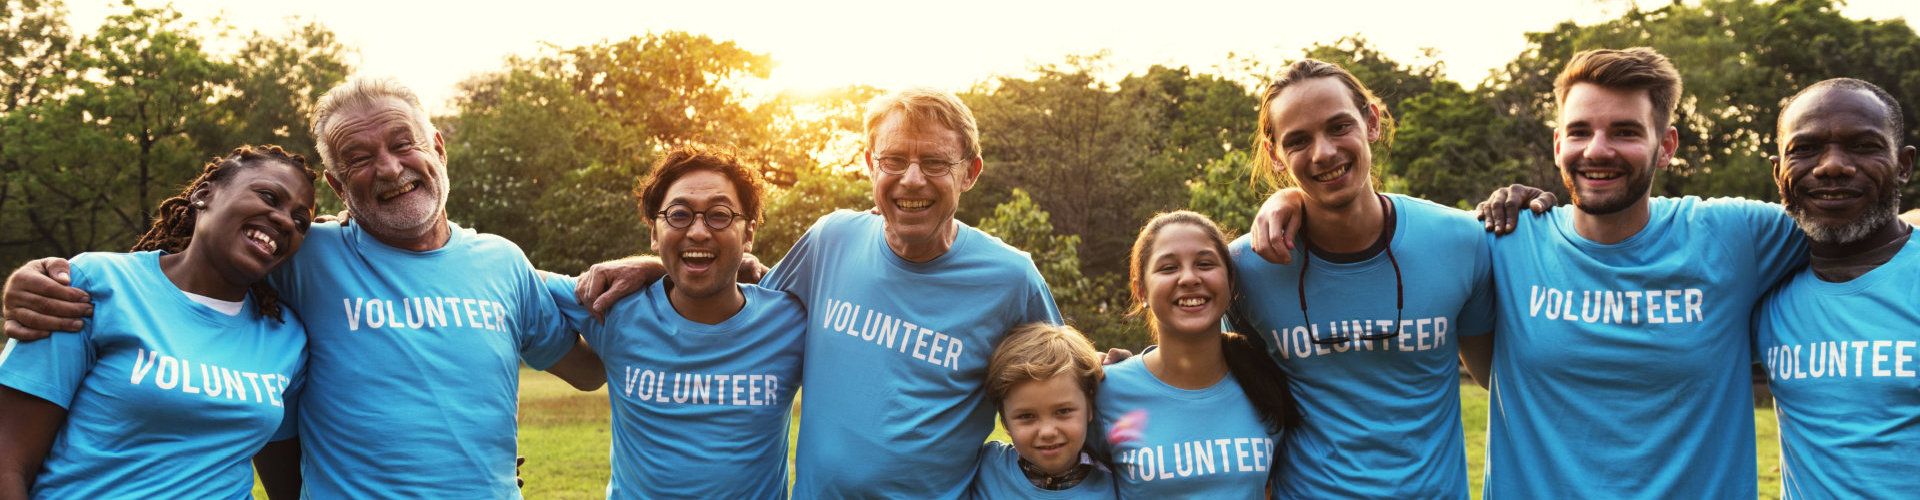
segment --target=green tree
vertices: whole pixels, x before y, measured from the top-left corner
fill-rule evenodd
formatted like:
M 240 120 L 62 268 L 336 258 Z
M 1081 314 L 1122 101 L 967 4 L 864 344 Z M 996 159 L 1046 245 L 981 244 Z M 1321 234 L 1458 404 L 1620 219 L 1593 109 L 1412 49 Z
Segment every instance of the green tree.
M 771 264 L 779 262 L 798 240 L 820 217 L 840 209 L 859 209 L 872 206 L 871 183 L 863 173 L 823 168 L 819 169 L 801 170 L 793 186 L 775 190 L 764 204 L 765 220 L 761 222 L 755 236 L 754 253 L 765 263 Z
M 230 92 L 217 103 L 222 119 L 196 123 L 208 154 L 224 153 L 226 149 L 242 144 L 274 144 L 304 156 L 317 171 L 323 168 L 309 130 L 312 107 L 325 92 L 342 82 L 352 70 L 347 60 L 354 52 L 342 44 L 331 30 L 315 21 L 302 24 L 290 24 L 282 31 L 270 33 L 252 31 L 232 58 L 235 67 Z M 321 186 L 316 192 L 320 213 L 334 213 L 345 207 L 331 190 Z
M 1101 283 L 1083 276 L 1079 259 L 1079 237 L 1075 235 L 1058 235 L 1050 221 L 1050 214 L 1038 206 L 1024 189 L 1014 188 L 1010 194 L 1010 200 L 995 207 L 993 216 L 981 221 L 979 229 L 1027 252 L 1047 283 L 1064 319 L 1087 334 L 1096 345 L 1110 347 L 1124 347 L 1136 350 L 1148 342 L 1145 327 L 1139 320 L 1123 316 L 1124 307 L 1117 308 L 1108 303 L 1106 296 L 1111 294 L 1112 282 Z
M 65 22 L 66 10 L 58 0 L 0 0 L 0 263 L 10 263 L 32 257 L 32 245 L 42 239 L 31 230 L 30 206 L 24 198 L 30 195 L 24 184 L 32 181 L 28 167 L 49 163 L 37 157 L 51 153 L 58 136 L 36 124 L 46 109 L 43 103 L 57 97 L 64 85 L 66 70 L 65 56 L 73 41 L 71 31 Z

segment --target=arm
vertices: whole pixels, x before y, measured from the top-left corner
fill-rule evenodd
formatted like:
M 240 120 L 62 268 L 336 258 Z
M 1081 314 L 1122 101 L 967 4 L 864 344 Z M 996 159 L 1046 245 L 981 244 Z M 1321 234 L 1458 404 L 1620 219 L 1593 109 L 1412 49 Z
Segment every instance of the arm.
M 83 325 L 81 318 L 92 316 L 92 306 L 88 294 L 80 289 L 69 286 L 71 282 L 68 261 L 58 258 L 45 258 L 29 262 L 10 275 L 0 296 L 0 313 L 5 316 L 4 332 L 7 337 L 23 340 L 38 340 L 46 337 L 53 331 L 78 331 Z
M 1485 228 L 1500 235 L 1510 234 L 1517 224 L 1518 215 L 1523 205 L 1536 215 L 1543 214 L 1557 204 L 1557 197 L 1551 192 L 1515 183 L 1507 187 L 1496 189 L 1487 200 L 1477 205 L 1475 217 L 1485 222 Z
M 1491 379 L 1491 365 L 1494 349 L 1494 332 L 1490 331 L 1481 335 L 1464 335 L 1459 337 L 1460 359 L 1473 379 L 1484 389 L 1490 387 Z
M 1291 257 L 1290 251 L 1294 248 L 1293 241 L 1304 220 L 1305 197 L 1298 188 L 1287 188 L 1274 193 L 1259 208 L 1249 233 L 1251 245 L 1255 253 L 1270 262 L 1281 264 L 1289 264 Z
M 574 343 L 571 349 L 550 367 L 546 371 L 560 378 L 580 391 L 593 391 L 605 385 L 605 369 L 602 361 L 581 337 L 575 336 Z
M 54 403 L 5 386 L 0 386 L 0 414 L 0 500 L 26 500 L 33 482 L 52 444 L 54 437 L 64 423 L 67 411 Z
M 581 304 L 586 306 L 593 317 L 604 321 L 606 313 L 615 302 L 650 285 L 668 273 L 665 266 L 657 256 L 636 256 L 595 264 L 580 276 L 575 292 L 575 298 Z
M 279 441 L 268 442 L 253 458 L 253 465 L 261 483 L 269 499 L 296 499 L 300 497 L 303 480 L 300 469 L 301 444 L 298 437 Z

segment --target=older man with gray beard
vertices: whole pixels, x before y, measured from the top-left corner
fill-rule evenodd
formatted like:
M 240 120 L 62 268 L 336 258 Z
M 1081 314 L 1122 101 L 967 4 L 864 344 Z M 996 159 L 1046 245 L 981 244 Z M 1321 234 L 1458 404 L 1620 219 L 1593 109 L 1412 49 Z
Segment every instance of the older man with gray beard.
M 300 439 L 272 444 L 257 459 L 270 494 L 322 498 L 519 498 L 514 469 L 519 363 L 548 370 L 586 391 L 604 384 L 603 366 L 567 324 L 533 267 L 514 243 L 450 223 L 444 207 L 449 193 L 444 142 L 412 91 L 394 80 L 355 78 L 331 90 L 317 102 L 311 124 L 328 183 L 350 208 L 354 223 L 315 223 L 300 253 L 270 276 L 284 303 L 295 309 L 307 330 L 309 358 L 305 389 L 296 402 Z M 43 258 L 15 272 L 5 289 L 6 333 L 13 338 L 38 338 L 50 330 L 75 330 L 88 309 L 84 292 L 66 286 L 66 262 Z M 301 464 L 298 476 L 282 476 L 283 458 L 297 451 Z
M 1779 117 L 1774 171 L 1787 212 L 1809 236 L 1810 266 L 1786 280 L 1761 302 L 1754 315 L 1754 361 L 1765 365 L 1778 412 L 1783 498 L 1898 498 L 1920 490 L 1920 475 L 1913 474 L 1913 457 L 1920 448 L 1920 367 L 1920 279 L 1920 248 L 1911 237 L 1912 226 L 1898 218 L 1900 189 L 1911 176 L 1916 147 L 1901 145 L 1903 119 L 1899 103 L 1881 88 L 1860 80 L 1840 78 L 1819 82 L 1795 94 Z

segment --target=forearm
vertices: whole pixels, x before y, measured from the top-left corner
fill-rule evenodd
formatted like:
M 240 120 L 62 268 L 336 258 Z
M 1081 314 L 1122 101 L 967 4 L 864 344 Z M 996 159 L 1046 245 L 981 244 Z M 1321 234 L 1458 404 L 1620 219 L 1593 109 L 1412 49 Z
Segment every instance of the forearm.
M 0 500 L 25 500 L 59 429 L 64 423 L 66 413 L 65 409 L 51 402 L 5 386 L 0 386 L 0 423 Z
M 1471 377 L 1483 388 L 1489 388 L 1491 381 L 1491 365 L 1494 348 L 1494 332 L 1489 332 L 1485 334 L 1460 337 L 1460 359 Z
M 281 441 L 269 442 L 253 457 L 254 468 L 269 499 L 294 499 L 299 498 L 303 479 L 300 469 L 300 458 L 302 450 L 298 437 Z
M 579 390 L 584 391 L 596 390 L 606 384 L 604 363 L 584 340 L 576 336 L 574 346 L 561 359 L 551 366 L 546 371 L 560 378 Z

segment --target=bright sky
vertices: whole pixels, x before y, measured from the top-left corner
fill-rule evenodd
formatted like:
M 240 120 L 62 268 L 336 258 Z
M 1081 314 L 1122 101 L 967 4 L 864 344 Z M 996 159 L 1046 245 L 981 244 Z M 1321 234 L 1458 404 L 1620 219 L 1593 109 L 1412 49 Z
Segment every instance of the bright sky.
M 896 0 L 680 0 L 676 1 L 544 0 L 525 2 L 423 0 L 174 0 L 190 21 L 220 16 L 243 32 L 282 29 L 289 15 L 322 22 L 359 53 L 355 64 L 361 73 L 395 76 L 416 90 L 431 110 L 448 111 L 455 84 L 468 76 L 500 68 L 507 54 L 537 54 L 543 42 L 570 47 L 647 33 L 680 30 L 737 42 L 749 51 L 770 54 L 779 64 L 765 88 L 811 90 L 861 83 L 887 89 L 919 84 L 959 91 L 994 75 L 1024 75 L 1035 64 L 1065 61 L 1063 56 L 1109 50 L 1119 75 L 1162 63 L 1211 73 L 1232 54 L 1252 55 L 1272 66 L 1297 57 L 1305 46 L 1359 33 L 1398 62 L 1414 63 L 1423 47 L 1437 48 L 1451 78 L 1472 87 L 1525 48 L 1524 32 L 1546 30 L 1567 19 L 1584 24 L 1619 16 L 1628 4 L 1618 0 L 1476 0 L 1470 10 L 1457 2 L 1422 0 L 1353 0 L 1273 7 L 1300 2 L 1184 1 L 991 0 L 935 2 Z M 1853 18 L 1920 20 L 1920 0 L 1850 0 L 1841 12 Z M 120 0 L 67 0 L 75 31 L 93 32 L 109 13 L 121 12 Z

